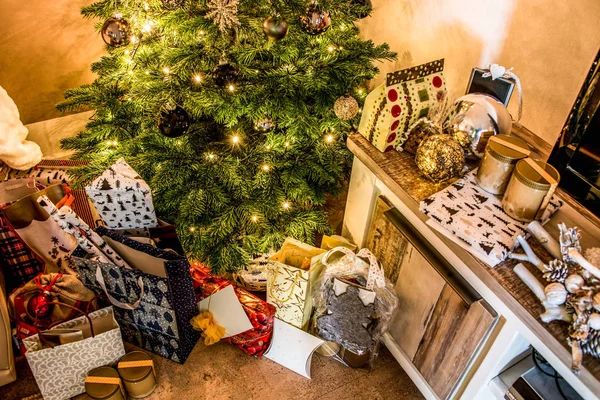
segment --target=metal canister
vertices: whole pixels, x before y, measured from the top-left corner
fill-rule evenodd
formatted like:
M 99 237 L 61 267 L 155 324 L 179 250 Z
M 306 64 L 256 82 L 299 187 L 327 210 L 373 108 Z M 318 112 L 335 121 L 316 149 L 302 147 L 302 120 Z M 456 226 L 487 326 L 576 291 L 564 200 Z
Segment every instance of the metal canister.
M 125 355 L 119 360 L 118 371 L 129 396 L 136 398 L 142 398 L 150 395 L 156 389 L 157 381 L 153 360 L 145 353 L 140 351 L 134 351 Z
M 119 374 L 114 368 L 108 367 L 99 367 L 90 371 L 87 376 L 85 382 L 85 390 L 89 397 L 95 400 L 125 400 L 126 397 Z
M 528 147 L 525 141 L 515 136 L 503 135 L 497 135 L 488 141 L 483 157 L 476 176 L 477 182 L 480 187 L 487 192 L 496 195 L 502 195 L 505 191 L 513 172 L 515 166 L 518 161 L 528 156 L 529 152 Z

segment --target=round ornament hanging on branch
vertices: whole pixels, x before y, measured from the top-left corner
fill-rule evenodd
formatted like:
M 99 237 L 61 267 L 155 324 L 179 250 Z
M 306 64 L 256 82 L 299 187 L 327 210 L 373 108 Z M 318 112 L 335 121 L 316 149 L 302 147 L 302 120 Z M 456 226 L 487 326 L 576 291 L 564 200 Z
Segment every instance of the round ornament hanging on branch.
M 108 45 L 112 47 L 118 47 L 129 44 L 129 26 L 128 21 L 119 16 L 108 18 L 104 23 L 101 29 L 102 38 L 104 42 Z
M 275 122 L 271 119 L 267 117 L 260 119 L 253 122 L 253 127 L 255 131 L 263 133 L 267 133 L 273 130 L 276 126 Z
M 221 61 L 213 71 L 213 79 L 216 85 L 220 87 L 227 87 L 232 91 L 237 81 L 238 72 L 234 66 L 225 61 Z
M 185 134 L 189 128 L 190 124 L 190 119 L 188 113 L 184 109 L 179 106 L 175 106 L 174 108 L 162 112 L 158 124 L 160 132 L 166 137 L 173 138 L 179 137 Z
M 267 18 L 263 23 L 263 30 L 266 36 L 270 39 L 278 41 L 284 38 L 287 34 L 289 29 L 289 25 L 287 21 L 282 17 L 277 14 L 275 14 Z
M 339 119 L 343 120 L 347 120 L 351 119 L 356 116 L 359 110 L 359 105 L 356 99 L 348 94 L 346 94 L 335 101 L 333 109 L 335 114 Z
M 300 15 L 300 25 L 302 30 L 306 33 L 313 35 L 318 35 L 323 33 L 328 30 L 331 24 L 331 19 L 329 13 L 322 11 L 321 7 L 315 2 L 311 2 L 307 7 L 304 14 Z
M 420 171 L 429 179 L 434 182 L 440 182 L 460 175 L 465 164 L 465 158 L 463 148 L 451 136 L 443 134 L 429 136 L 423 140 L 417 149 L 415 161 Z

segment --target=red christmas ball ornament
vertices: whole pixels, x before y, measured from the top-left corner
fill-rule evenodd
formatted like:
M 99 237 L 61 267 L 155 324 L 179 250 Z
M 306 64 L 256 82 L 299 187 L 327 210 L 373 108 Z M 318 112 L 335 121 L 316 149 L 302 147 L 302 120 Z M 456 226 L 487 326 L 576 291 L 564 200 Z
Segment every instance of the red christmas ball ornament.
M 34 296 L 28 301 L 27 308 L 28 314 L 33 317 L 35 317 L 37 313 L 38 318 L 45 318 L 49 316 L 51 312 L 51 305 L 49 304 L 52 300 L 48 292 L 43 292 Z

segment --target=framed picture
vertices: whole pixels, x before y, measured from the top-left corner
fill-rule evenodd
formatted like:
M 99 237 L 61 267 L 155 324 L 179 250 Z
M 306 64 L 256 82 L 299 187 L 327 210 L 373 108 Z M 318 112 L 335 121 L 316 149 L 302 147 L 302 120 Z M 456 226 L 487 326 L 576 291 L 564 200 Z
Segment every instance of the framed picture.
M 495 97 L 507 107 L 513 91 L 515 83 L 513 80 L 505 78 L 498 78 L 494 80 L 490 77 L 483 78 L 483 74 L 487 72 L 487 70 L 477 68 L 473 68 L 467 88 L 466 94 L 475 93 L 484 93 Z

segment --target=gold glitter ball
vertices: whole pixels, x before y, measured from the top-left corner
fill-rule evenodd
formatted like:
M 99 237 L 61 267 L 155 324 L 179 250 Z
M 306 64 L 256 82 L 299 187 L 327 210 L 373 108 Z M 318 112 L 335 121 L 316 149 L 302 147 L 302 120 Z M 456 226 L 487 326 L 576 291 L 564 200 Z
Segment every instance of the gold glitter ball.
M 451 136 L 444 134 L 430 136 L 422 141 L 417 150 L 415 159 L 417 166 L 426 178 L 434 182 L 440 182 L 460 175 L 465 163 L 464 149 Z
M 346 95 L 337 99 L 334 104 L 334 112 L 337 117 L 342 120 L 348 120 L 352 118 L 358 114 L 359 106 L 357 100 L 351 96 Z

